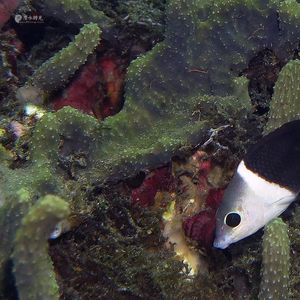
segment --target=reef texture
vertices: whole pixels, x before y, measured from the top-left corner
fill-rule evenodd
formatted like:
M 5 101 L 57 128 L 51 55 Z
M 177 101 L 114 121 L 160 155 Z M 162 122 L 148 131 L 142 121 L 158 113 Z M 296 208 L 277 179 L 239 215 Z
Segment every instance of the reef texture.
M 263 246 L 263 267 L 260 291 L 258 298 L 262 300 L 271 299 L 277 300 L 284 299 L 289 299 L 289 292 L 288 285 L 289 287 L 290 257 L 290 245 L 288 233 L 288 225 L 283 222 L 281 218 L 276 218 L 264 227 Z
M 38 101 L 35 99 L 30 99 L 28 91 L 34 87 L 43 94 L 44 91 L 49 93 L 63 87 L 79 67 L 85 63 L 89 55 L 93 52 L 100 41 L 100 37 L 101 31 L 96 24 L 90 23 L 82 27 L 79 34 L 75 36 L 75 39 L 66 47 L 57 53 L 51 58 L 41 65 L 34 73 L 27 82 L 24 87 L 21 88 L 18 93 L 18 97 L 22 100 L 27 101 Z
M 14 272 L 20 300 L 31 299 L 41 299 L 50 300 L 59 298 L 58 288 L 53 270 L 53 266 L 48 253 L 48 238 L 58 222 L 69 216 L 70 211 L 67 202 L 56 196 L 48 195 L 38 200 L 36 204 L 32 206 L 27 214 L 22 220 L 20 227 L 17 231 L 14 244 L 14 250 L 12 256 L 14 263 Z M 33 276 L 37 279 L 32 281 Z M 31 241 L 34 239 L 37 243 Z
M 0 208 L 0 226 L 3 237 L 0 241 L 0 260 L 2 275 L 6 261 L 12 257 L 18 269 L 24 258 L 39 273 L 42 267 L 54 278 L 52 269 L 45 252 L 45 239 L 32 238 L 30 248 L 22 238 L 23 234 L 36 233 L 30 224 L 40 224 L 37 215 L 41 208 L 46 208 L 45 223 L 52 224 L 68 213 L 61 201 L 56 201 L 57 207 L 49 209 L 42 197 L 48 194 L 59 196 L 68 201 L 75 214 L 86 214 L 92 199 L 103 217 L 113 206 L 112 202 L 99 199 L 96 195 L 101 193 L 106 185 L 137 174 L 141 170 L 146 172 L 169 162 L 173 155 L 181 155 L 211 139 L 210 129 L 229 125 L 237 132 L 244 132 L 252 108 L 248 92 L 248 80 L 240 75 L 255 55 L 266 48 L 271 49 L 284 64 L 293 56 L 293 51 L 298 45 L 300 29 L 299 4 L 295 1 L 256 1 L 252 0 L 204 1 L 172 0 L 167 7 L 167 27 L 164 41 L 131 63 L 127 74 L 125 92 L 125 104 L 120 113 L 101 122 L 73 108 L 65 107 L 54 113 L 46 113 L 34 128 L 28 142 L 27 156 L 20 162 L 3 161 L 0 168 L 0 190 L 3 204 Z M 101 225 L 105 242 L 94 236 L 89 242 L 98 249 L 98 255 L 92 259 L 78 255 L 74 258 L 81 268 L 87 260 L 92 266 L 96 263 L 103 266 L 102 281 L 110 283 L 111 290 L 101 289 L 103 300 L 112 294 L 112 290 L 127 299 L 137 299 L 145 294 L 148 299 L 191 299 L 203 295 L 209 299 L 228 298 L 232 295 L 227 288 L 230 280 L 227 276 L 221 286 L 222 292 L 216 289 L 216 281 L 211 281 L 201 293 L 195 288 L 195 281 L 182 280 L 186 274 L 178 276 L 174 286 L 174 265 L 167 265 L 162 257 L 159 270 L 157 256 L 153 243 L 148 249 L 144 234 L 138 234 L 133 247 L 130 243 L 131 230 L 130 215 L 125 230 L 120 220 L 111 221 L 114 210 L 106 219 L 96 218 Z M 79 35 L 82 40 L 78 47 L 75 42 L 69 46 L 81 57 L 81 62 L 69 70 L 60 60 L 66 54 L 65 49 L 35 72 L 30 81 L 43 89 L 55 89 L 67 80 L 99 43 L 99 30 L 97 24 L 84 25 Z M 27 273 L 26 283 L 42 291 L 54 283 L 40 280 L 39 276 Z M 66 241 L 70 249 L 82 253 L 85 248 L 80 241 L 88 233 L 89 229 L 80 238 Z M 23 283 L 25 279 L 16 275 L 20 299 L 26 298 L 27 290 Z M 119 266 L 130 273 L 120 281 L 120 274 L 115 273 Z M 41 244 L 40 257 L 33 257 L 29 249 L 38 249 Z M 74 55 L 72 51 L 62 60 L 69 63 Z M 65 292 L 70 294 L 69 282 L 64 282 Z M 149 258 L 131 267 L 141 257 Z M 39 225 L 41 232 L 37 232 L 38 236 L 45 230 L 44 225 Z M 109 256 L 114 245 L 116 256 Z M 38 291 L 34 290 L 33 299 L 38 299 Z M 182 264 L 176 264 L 175 270 L 182 269 Z M 86 38 L 85 31 L 91 34 L 91 39 Z M 57 294 L 54 287 L 49 296 Z M 162 240 L 162 235 L 157 234 L 156 238 Z M 151 235 L 151 227 L 145 231 Z M 95 253 L 92 247 L 88 255 Z M 118 203 L 126 204 L 120 198 Z M 93 299 L 88 294 L 85 299 Z M 110 260 L 114 262 L 112 270 Z
M 92 163 L 88 171 L 89 175 L 102 179 L 109 178 L 113 173 L 123 176 L 131 175 L 142 168 L 153 167 L 168 161 L 174 152 L 184 145 L 192 145 L 200 142 L 206 130 L 221 120 L 229 123 L 233 121 L 235 114 L 237 119 L 243 109 L 251 109 L 247 88 L 247 79 L 238 76 L 256 53 L 265 48 L 270 48 L 285 61 L 297 44 L 298 25 L 292 26 L 298 19 L 289 14 L 287 2 L 277 1 L 257 3 L 240 1 L 207 3 L 194 1 L 186 5 L 185 1 L 171 1 L 168 6 L 166 39 L 147 54 L 135 60 L 129 67 L 126 85 L 126 100 L 123 110 L 117 115 L 104 121 L 99 127 L 103 128 L 97 139 L 106 140 L 93 143 L 93 151 L 88 154 Z M 214 120 L 211 111 L 205 113 L 209 108 L 219 113 Z M 41 143 L 43 137 L 36 134 L 36 138 Z M 116 145 L 123 145 L 115 153 Z M 280 32 L 278 28 L 278 20 L 280 20 Z M 51 143 L 51 138 L 44 143 Z M 196 114 L 200 109 L 200 115 Z
M 274 92 L 270 106 L 269 119 L 265 128 L 264 129 L 265 134 L 272 131 L 287 122 L 294 121 L 292 120 L 300 119 L 300 83 L 299 79 L 300 75 L 300 60 L 296 59 L 289 62 L 284 66 L 280 73 L 275 85 Z M 281 113 L 277 113 L 279 109 Z
M 52 1 L 38 0 L 34 0 L 33 4 L 38 6 L 44 14 L 48 16 L 52 16 L 61 20 L 65 23 L 81 24 L 94 23 L 98 24 L 102 28 L 107 27 L 113 24 L 112 20 L 101 11 L 94 9 L 91 5 L 89 0 L 56 0 Z

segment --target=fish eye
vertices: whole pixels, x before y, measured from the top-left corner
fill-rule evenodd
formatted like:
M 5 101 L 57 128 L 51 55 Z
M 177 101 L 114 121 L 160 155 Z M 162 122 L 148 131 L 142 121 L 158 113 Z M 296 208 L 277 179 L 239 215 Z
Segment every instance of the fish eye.
M 230 227 L 235 228 L 233 227 L 237 227 L 240 223 L 241 221 L 241 217 L 239 213 L 235 212 L 231 212 L 227 214 L 224 219 L 224 223 Z

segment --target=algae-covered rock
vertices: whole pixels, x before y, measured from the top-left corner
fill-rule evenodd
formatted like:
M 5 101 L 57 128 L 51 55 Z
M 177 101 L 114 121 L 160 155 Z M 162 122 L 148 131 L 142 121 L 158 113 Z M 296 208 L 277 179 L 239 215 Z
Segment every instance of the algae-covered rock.
M 262 275 L 259 297 L 258 298 L 262 300 L 269 299 L 277 300 L 289 298 L 289 292 L 288 285 L 289 287 L 290 257 L 290 243 L 288 233 L 288 225 L 283 222 L 280 218 L 276 218 L 264 227 L 263 246 Z

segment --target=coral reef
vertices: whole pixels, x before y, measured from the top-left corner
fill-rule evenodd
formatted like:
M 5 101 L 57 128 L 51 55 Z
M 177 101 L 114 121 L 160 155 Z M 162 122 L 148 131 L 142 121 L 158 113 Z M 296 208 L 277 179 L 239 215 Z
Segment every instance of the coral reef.
M 91 23 L 96 23 L 102 28 L 110 26 L 113 24 L 112 20 L 101 11 L 94 9 L 91 5 L 89 0 L 57 0 L 51 1 L 38 0 L 34 0 L 33 4 L 41 8 L 40 9 L 45 15 L 52 16 L 61 20 L 66 23 L 84 24 Z
M 79 34 L 75 36 L 75 39 L 65 48 L 60 51 L 48 60 L 37 69 L 27 82 L 24 87 L 20 88 L 17 95 L 20 100 L 27 101 L 37 102 L 37 97 L 34 92 L 31 100 L 27 92 L 33 85 L 42 95 L 45 91 L 49 93 L 63 87 L 79 67 L 85 63 L 89 55 L 94 51 L 100 40 L 100 36 L 101 32 L 99 28 L 96 24 L 90 23 L 82 27 Z
M 300 99 L 300 85 L 299 81 L 300 71 L 300 60 L 296 59 L 289 62 L 283 67 L 280 73 L 275 85 L 274 92 L 270 106 L 269 119 L 264 129 L 265 134 L 272 131 L 285 123 L 295 120 L 300 118 L 300 105 L 299 107 Z M 280 109 L 281 113 L 278 113 L 278 109 Z
M 48 239 L 56 224 L 68 216 L 70 211 L 67 203 L 59 197 L 50 195 L 46 195 L 40 199 L 30 209 L 26 216 L 23 218 L 19 228 L 16 233 L 12 257 L 14 261 L 14 272 L 20 300 L 25 299 L 58 299 L 59 294 L 52 263 L 48 254 Z M 36 241 L 36 243 L 32 243 L 32 238 Z
M 267 299 L 289 299 L 289 292 L 288 285 L 289 287 L 290 255 L 290 243 L 288 233 L 288 225 L 283 222 L 280 218 L 276 218 L 264 227 L 263 246 L 263 262 L 262 281 L 258 298 L 262 300 Z
M 18 284 L 22 286 L 24 278 L 19 276 L 22 272 L 26 272 L 27 280 L 34 286 L 35 274 L 28 271 L 35 269 L 36 272 L 41 272 L 41 278 L 45 278 L 42 272 L 46 272 L 47 276 L 51 276 L 52 267 L 47 257 L 47 252 L 45 248 L 47 244 L 47 237 L 46 233 L 54 229 L 56 218 L 59 222 L 60 217 L 65 210 L 65 207 L 61 200 L 57 200 L 56 196 L 43 197 L 50 193 L 58 195 L 62 194 L 60 179 L 55 178 L 46 167 L 36 165 L 28 169 L 21 169 L 16 172 L 11 170 L 8 166 L 13 158 L 10 154 L 1 156 L 2 161 L 0 166 L 1 180 L 0 184 L 1 188 L 1 195 L 3 199 L 0 208 L 0 225 L 3 229 L 0 244 L 0 290 L 2 290 L 5 266 L 8 260 L 13 254 L 15 263 L 19 262 L 19 267 L 15 266 L 18 279 Z M 19 298 L 26 297 L 26 288 L 24 294 L 20 292 Z M 57 207 L 52 207 L 49 202 L 57 203 Z M 38 293 L 37 289 L 31 293 Z M 45 269 L 48 265 L 51 269 Z M 28 235 L 32 233 L 31 238 Z M 41 254 L 35 257 L 37 253 Z M 57 212 L 56 217 L 53 215 Z M 43 289 L 40 285 L 39 289 Z M 43 228 L 44 224 L 47 227 Z M 37 227 L 39 223 L 39 230 Z
M 299 30 L 298 5 L 296 1 L 241 1 L 201 1 L 171 0 L 167 7 L 167 27 L 164 41 L 130 64 L 126 80 L 124 108 L 119 113 L 100 122 L 96 119 L 73 108 L 65 107 L 55 112 L 48 112 L 36 123 L 27 142 L 27 158 L 21 161 L 2 160 L 0 168 L 0 186 L 1 192 L 0 227 L 4 234 L 0 242 L 0 267 L 3 275 L 5 262 L 12 257 L 16 270 L 16 283 L 21 299 L 28 294 L 22 273 L 17 272 L 25 257 L 30 265 L 40 274 L 43 265 L 52 277 L 50 282 L 41 281 L 43 274 L 37 278 L 28 277 L 34 287 L 34 297 L 39 297 L 37 289 L 42 290 L 51 288 L 49 298 L 57 293 L 51 264 L 45 255 L 47 249 L 44 235 L 41 249 L 35 250 L 43 255 L 37 259 L 32 256 L 31 249 L 37 249 L 36 239 L 28 246 L 28 234 L 49 234 L 44 226 L 52 225 L 68 214 L 65 203 L 60 200 L 54 201 L 55 207 L 48 208 L 47 193 L 64 198 L 76 214 L 86 214 L 92 202 L 94 206 L 94 216 L 88 215 L 85 223 L 53 242 L 52 255 L 63 292 L 70 300 L 78 297 L 89 299 L 113 296 L 129 299 L 140 298 L 155 299 L 207 299 L 230 298 L 233 291 L 221 258 L 207 279 L 191 280 L 183 270 L 187 265 L 172 259 L 173 253 L 163 250 L 164 241 L 160 228 L 161 212 L 132 212 L 127 200 L 112 193 L 112 188 L 105 192 L 107 186 L 137 174 L 141 170 L 145 172 L 170 162 L 172 155 L 182 156 L 195 147 L 212 140 L 210 128 L 231 128 L 245 137 L 238 141 L 240 147 L 247 143 L 252 133 L 245 124 L 252 110 L 251 102 L 248 93 L 248 80 L 240 75 L 248 65 L 251 58 L 264 49 L 269 47 L 284 64 L 289 60 L 298 44 Z M 98 25 L 88 23 L 68 47 L 60 52 L 37 70 L 27 83 L 43 90 L 52 91 L 62 86 L 95 48 L 100 38 Z M 190 217 L 194 209 L 202 208 L 205 204 L 202 198 L 183 213 Z M 208 229 L 200 225 L 204 219 L 200 216 L 194 217 L 201 230 L 211 231 L 213 216 L 209 215 Z M 215 194 L 210 199 L 211 210 L 217 207 L 218 198 Z M 46 209 L 45 221 L 37 219 L 40 209 Z M 199 182 L 206 196 L 205 179 Z M 67 9 L 72 1 L 54 2 L 63 4 Z M 179 238 L 184 237 L 182 227 L 178 225 Z M 76 55 L 81 56 L 77 63 L 71 64 Z M 234 142 L 229 134 L 226 146 Z M 164 188 L 156 184 L 153 193 Z M 151 197 L 142 201 L 142 205 L 152 201 Z M 31 228 L 33 224 L 39 225 L 40 231 Z M 76 21 L 78 13 L 70 10 Z M 82 280 L 88 289 L 81 288 Z M 221 144 L 217 144 L 217 149 L 223 149 Z M 211 166 L 203 164 L 206 171 Z M 203 238 L 209 242 L 209 236 Z

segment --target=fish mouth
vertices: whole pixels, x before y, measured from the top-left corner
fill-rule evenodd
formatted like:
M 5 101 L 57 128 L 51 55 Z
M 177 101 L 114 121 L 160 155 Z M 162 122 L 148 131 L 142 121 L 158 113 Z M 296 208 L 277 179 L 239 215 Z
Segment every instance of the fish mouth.
M 224 249 L 226 248 L 231 244 L 229 243 L 222 239 L 223 240 L 215 239 L 214 243 L 213 244 L 214 247 L 217 248 Z

